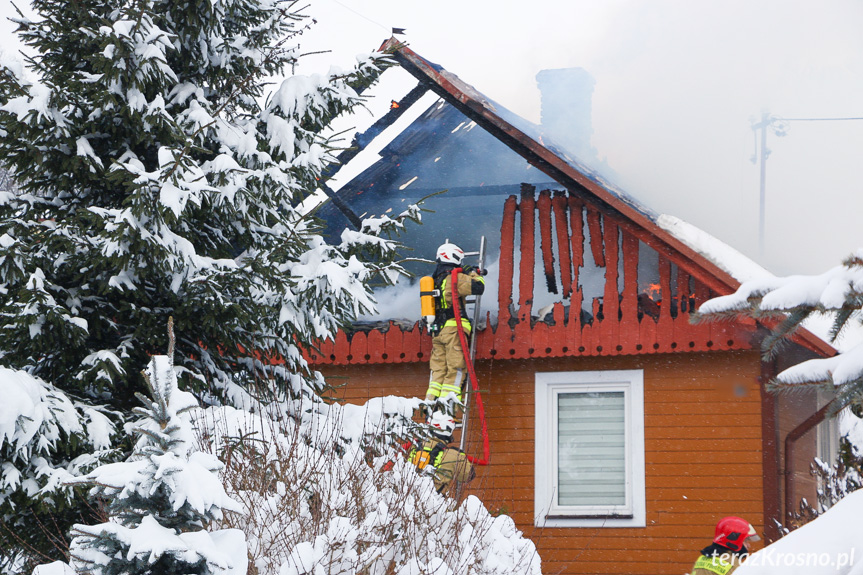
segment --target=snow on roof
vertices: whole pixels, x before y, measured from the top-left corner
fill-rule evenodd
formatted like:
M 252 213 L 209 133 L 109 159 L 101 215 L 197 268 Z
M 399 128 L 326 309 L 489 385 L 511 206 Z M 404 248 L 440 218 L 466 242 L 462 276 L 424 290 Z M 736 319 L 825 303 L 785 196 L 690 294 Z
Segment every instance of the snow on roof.
M 749 258 L 708 233 L 674 216 L 663 214 L 656 218 L 656 223 L 691 248 L 731 275 L 741 283 L 756 280 L 770 279 L 777 277 Z M 803 324 L 803 327 L 841 352 L 846 352 L 863 343 L 863 325 L 850 323 L 835 341 L 831 341 L 830 334 L 834 319 L 832 314 L 811 315 Z
M 656 223 L 675 237 L 725 271 L 740 282 L 775 277 L 771 273 L 749 258 L 730 246 L 704 231 L 672 215 L 662 214 L 656 218 Z

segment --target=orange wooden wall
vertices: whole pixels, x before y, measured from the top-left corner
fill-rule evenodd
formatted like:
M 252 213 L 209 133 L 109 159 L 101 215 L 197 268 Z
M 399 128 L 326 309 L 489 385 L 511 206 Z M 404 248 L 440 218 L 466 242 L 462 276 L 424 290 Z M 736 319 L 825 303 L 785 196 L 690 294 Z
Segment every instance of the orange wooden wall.
M 508 513 L 539 548 L 544 573 L 655 575 L 688 573 L 700 549 L 710 543 L 715 522 L 725 515 L 741 515 L 763 531 L 761 409 L 758 381 L 760 370 L 758 352 L 724 352 L 531 360 L 480 361 L 476 364 L 488 416 L 491 445 L 491 465 L 481 469 L 469 489 L 481 498 L 492 512 Z M 582 371 L 615 369 L 644 369 L 647 528 L 559 528 L 533 529 L 534 481 L 534 377 L 535 371 Z M 423 396 L 429 376 L 426 363 L 353 366 L 327 366 L 323 370 L 332 384 L 346 383 L 338 395 L 354 404 L 381 395 Z M 478 425 L 472 425 L 468 452 L 480 453 Z

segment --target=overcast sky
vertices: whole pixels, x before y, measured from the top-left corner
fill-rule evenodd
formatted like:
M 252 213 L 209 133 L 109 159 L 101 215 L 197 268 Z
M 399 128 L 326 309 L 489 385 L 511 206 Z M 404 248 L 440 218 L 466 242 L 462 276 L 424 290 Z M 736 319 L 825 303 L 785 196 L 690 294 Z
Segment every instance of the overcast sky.
M 584 67 L 597 79 L 593 102 L 593 144 L 618 174 L 621 186 L 655 211 L 673 214 L 701 227 L 779 274 L 815 272 L 831 267 L 863 243 L 863 121 L 795 122 L 783 139 L 770 135 L 768 147 L 773 151 L 767 164 L 767 251 L 761 256 L 757 244 L 759 169 L 749 161 L 755 150 L 750 120 L 764 112 L 793 118 L 863 117 L 863 3 L 859 0 L 697 0 L 532 0 L 528 2 L 469 0 L 428 2 L 381 0 L 311 0 L 309 12 L 319 23 L 301 42 L 306 50 L 330 49 L 333 53 L 309 58 L 299 71 L 324 71 L 331 63 L 349 67 L 355 54 L 377 48 L 394 25 L 408 29 L 404 39 L 421 55 L 440 64 L 509 109 L 538 123 L 540 99 L 534 76 L 543 68 Z M 0 31 L 6 47 L 11 28 L 5 21 Z M 9 0 L 0 0 L 3 14 L 12 14 Z

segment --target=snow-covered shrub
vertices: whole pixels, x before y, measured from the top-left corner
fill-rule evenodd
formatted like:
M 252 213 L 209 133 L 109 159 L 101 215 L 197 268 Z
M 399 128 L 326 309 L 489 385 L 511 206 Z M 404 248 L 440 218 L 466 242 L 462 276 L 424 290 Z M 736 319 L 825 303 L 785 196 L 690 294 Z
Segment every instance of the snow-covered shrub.
M 540 574 L 540 561 L 532 542 L 522 537 L 509 516 L 492 517 L 479 500 L 471 495 L 461 503 L 436 492 L 431 477 L 420 475 L 399 450 L 377 441 L 376 456 L 364 447 L 364 438 L 382 433 L 398 435 L 406 432 L 401 418 L 384 415 L 396 413 L 407 417 L 420 401 L 391 398 L 374 399 L 365 406 L 324 406 L 296 412 L 302 416 L 279 419 L 225 407 L 202 410 L 197 420 L 206 444 L 220 453 L 226 464 L 225 481 L 232 496 L 240 502 L 246 513 L 228 518 L 226 523 L 243 530 L 249 542 L 251 575 L 445 575 Z
M 851 443 L 846 435 L 841 438 L 840 445 L 839 461 L 832 465 L 817 458 L 810 466 L 812 475 L 816 477 L 818 483 L 817 500 L 813 505 L 804 498 L 799 505 L 799 510 L 792 515 L 789 526 L 790 530 L 796 529 L 818 517 L 849 494 L 863 487 L 863 458 L 856 447 Z
M 75 525 L 69 552 L 73 566 L 77 571 L 99 575 L 130 575 L 138 573 L 183 574 L 245 574 L 247 561 L 245 539 L 241 531 L 233 529 L 211 529 L 224 519 L 223 510 L 240 512 L 241 506 L 227 495 L 218 475 L 223 466 L 214 455 L 199 451 L 189 411 L 198 407 L 198 402 L 191 393 L 179 391 L 173 364 L 168 356 L 154 356 L 145 374 L 152 400 L 139 395 L 146 407 L 135 410 L 144 417 L 131 425 L 129 431 L 139 437 L 134 452 L 126 461 L 101 466 L 85 476 L 74 480 L 78 484 L 91 485 L 90 497 L 104 500 L 109 520 L 97 525 Z

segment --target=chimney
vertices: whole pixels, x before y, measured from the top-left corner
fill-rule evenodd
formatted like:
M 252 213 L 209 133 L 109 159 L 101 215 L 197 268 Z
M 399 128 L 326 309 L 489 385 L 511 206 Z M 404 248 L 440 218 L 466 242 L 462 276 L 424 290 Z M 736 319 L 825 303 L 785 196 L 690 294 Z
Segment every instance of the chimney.
M 596 80 L 583 68 L 541 70 L 536 77 L 537 84 L 541 92 L 541 127 L 543 135 L 548 137 L 549 143 L 555 144 L 578 159 L 587 160 L 596 158 L 597 150 L 590 145 L 592 133 L 592 96 Z

